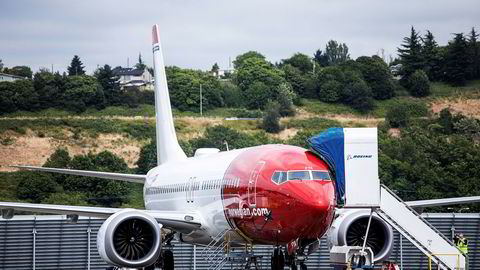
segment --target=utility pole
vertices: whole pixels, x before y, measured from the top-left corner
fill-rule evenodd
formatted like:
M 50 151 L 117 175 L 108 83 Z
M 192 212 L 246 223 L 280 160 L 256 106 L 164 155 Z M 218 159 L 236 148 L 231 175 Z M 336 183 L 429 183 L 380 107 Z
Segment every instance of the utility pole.
M 200 83 L 200 115 L 203 116 L 203 111 L 202 104 L 203 106 L 202 101 L 202 86 Z

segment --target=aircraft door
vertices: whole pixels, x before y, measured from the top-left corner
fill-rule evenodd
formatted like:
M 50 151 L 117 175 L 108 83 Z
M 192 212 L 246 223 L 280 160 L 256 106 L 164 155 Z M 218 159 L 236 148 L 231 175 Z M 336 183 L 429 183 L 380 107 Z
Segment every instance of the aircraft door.
M 265 161 L 258 161 L 251 173 L 250 174 L 248 182 L 248 203 L 251 208 L 256 207 L 256 193 L 257 181 L 259 176 L 265 165 Z
M 196 177 L 190 177 L 187 183 L 186 190 L 186 199 L 187 203 L 193 203 L 194 201 L 195 182 Z

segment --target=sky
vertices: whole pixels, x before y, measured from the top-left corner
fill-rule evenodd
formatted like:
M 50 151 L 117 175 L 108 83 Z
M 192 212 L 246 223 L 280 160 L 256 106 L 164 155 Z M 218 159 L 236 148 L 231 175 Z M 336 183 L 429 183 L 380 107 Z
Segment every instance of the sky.
M 352 58 L 364 55 L 374 55 L 383 50 L 386 57 L 394 56 L 404 37 L 409 35 L 411 26 L 423 34 L 430 29 L 440 46 L 446 44 L 452 37 L 452 33 L 464 32 L 468 34 L 473 26 L 480 32 L 480 0 L 311 0 L 243 0 L 239 1 L 221 0 L 86 0 L 79 1 L 55 0 L 0 0 L 0 56 L 5 66 L 28 65 L 35 71 L 43 67 L 64 72 L 74 55 L 79 55 L 88 73 L 92 73 L 97 67 L 106 64 L 113 66 L 133 66 L 137 61 L 140 52 L 147 65 L 152 63 L 151 44 L 151 28 L 153 24 L 159 24 L 164 57 L 167 65 L 206 70 L 217 62 L 222 70 L 229 68 L 229 60 L 246 51 L 255 50 L 265 55 L 270 62 L 277 62 L 299 52 L 312 56 L 317 49 L 323 50 L 327 41 L 333 39 L 347 44 Z

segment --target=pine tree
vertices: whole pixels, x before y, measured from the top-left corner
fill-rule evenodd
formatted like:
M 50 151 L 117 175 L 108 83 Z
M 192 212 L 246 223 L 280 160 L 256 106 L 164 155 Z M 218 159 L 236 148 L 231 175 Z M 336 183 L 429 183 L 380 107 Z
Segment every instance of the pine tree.
M 427 33 L 423 39 L 423 43 L 422 52 L 425 65 L 424 67 L 425 71 L 428 76 L 429 80 L 434 81 L 439 80 L 441 75 L 441 58 L 438 45 L 434 38 L 433 34 L 427 29 Z
M 468 75 L 469 79 L 476 79 L 480 78 L 480 44 L 478 43 L 478 39 L 476 39 L 480 36 L 476 33 L 475 28 L 472 27 L 472 29 L 469 36 L 468 43 L 469 56 L 470 60 L 470 64 L 468 70 Z
M 404 41 L 400 48 L 397 49 L 399 53 L 401 68 L 399 73 L 402 77 L 401 82 L 403 85 L 408 87 L 408 78 L 417 70 L 424 68 L 424 60 L 422 56 L 422 45 L 421 45 L 419 33 L 415 31 L 414 27 L 412 25 L 410 36 L 403 39 Z
M 217 63 L 214 63 L 214 64 L 211 69 L 211 72 L 216 76 L 218 76 L 219 70 L 220 69 Z
M 147 67 L 146 66 L 143 61 L 142 58 L 141 53 L 139 53 L 137 65 L 136 63 L 135 68 L 138 69 L 143 70 Z
M 120 103 L 122 92 L 119 85 L 118 78 L 114 74 L 110 66 L 107 64 L 97 69 L 94 74 L 96 78 L 98 83 L 102 86 L 107 104 L 112 105 L 119 105 Z
M 67 68 L 69 77 L 70 76 L 79 75 L 84 75 L 85 73 L 84 67 L 83 64 L 80 59 L 79 56 L 75 55 L 74 56 L 71 62 L 71 65 Z
M 468 45 L 463 33 L 456 33 L 453 41 L 450 41 L 447 48 L 447 52 L 445 58 L 445 68 L 444 72 L 446 81 L 453 85 L 461 86 L 465 85 L 467 77 L 467 69 L 469 65 L 468 50 Z

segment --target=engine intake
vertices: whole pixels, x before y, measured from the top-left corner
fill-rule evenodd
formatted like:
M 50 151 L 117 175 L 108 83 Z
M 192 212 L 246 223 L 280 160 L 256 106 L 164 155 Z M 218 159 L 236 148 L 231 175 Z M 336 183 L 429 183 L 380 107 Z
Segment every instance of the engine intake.
M 97 247 L 100 255 L 107 263 L 118 266 L 134 268 L 145 267 L 153 264 L 157 259 L 161 250 L 161 225 L 152 217 L 142 212 L 135 210 L 123 210 L 112 215 L 104 222 L 99 230 L 97 237 Z
M 328 237 L 330 245 L 343 246 L 363 246 L 364 239 L 368 224 L 370 214 L 370 210 L 338 210 L 339 215 L 333 223 Z M 388 259 L 393 248 L 393 230 L 387 223 L 375 214 L 374 213 L 371 223 L 366 245 L 371 248 L 374 254 L 374 261 L 382 261 Z

